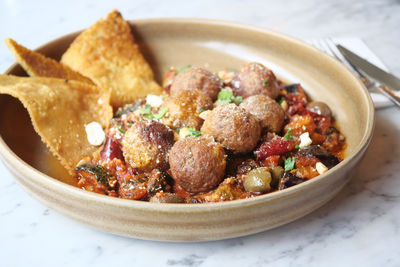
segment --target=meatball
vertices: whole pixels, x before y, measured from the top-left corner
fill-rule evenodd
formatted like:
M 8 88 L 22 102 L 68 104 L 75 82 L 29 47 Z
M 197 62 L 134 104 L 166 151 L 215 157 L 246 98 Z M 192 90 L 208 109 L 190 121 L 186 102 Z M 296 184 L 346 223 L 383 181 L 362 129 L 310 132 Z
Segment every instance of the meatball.
M 259 120 L 262 128 L 266 128 L 269 131 L 277 133 L 281 131 L 284 121 L 285 115 L 284 111 L 278 103 L 274 100 L 267 96 L 263 95 L 255 95 L 247 98 L 239 105 L 253 115 Z
M 170 171 L 175 182 L 189 192 L 194 193 L 206 192 L 217 186 L 224 179 L 226 164 L 226 154 L 221 144 L 215 142 L 212 138 L 198 137 L 194 137 L 190 138 L 187 138 L 177 141 L 172 148 L 169 155 Z
M 142 121 L 136 121 L 126 132 L 122 140 L 122 151 L 126 161 L 129 164 L 133 167 L 141 171 L 150 171 L 156 168 L 163 170 L 168 169 L 168 153 L 172 146 L 174 141 L 174 136 L 173 131 L 163 124 L 153 120 L 146 120 Z
M 197 90 L 183 90 L 171 96 L 164 102 L 163 107 L 168 108 L 168 113 L 163 119 L 163 123 L 170 127 L 174 129 L 182 127 L 186 127 L 193 128 L 199 130 L 204 120 L 198 116 L 204 110 L 213 109 L 213 103 L 211 99 L 205 94 L 201 91 Z
M 222 104 L 213 109 L 207 116 L 201 129 L 202 134 L 214 137 L 216 141 L 221 143 L 226 148 L 233 151 L 234 154 L 247 153 L 251 151 L 256 145 L 260 137 L 261 131 L 261 127 L 259 122 L 254 115 L 250 114 L 244 109 L 233 104 Z
M 196 89 L 201 91 L 210 97 L 213 101 L 217 99 L 218 94 L 220 90 L 223 85 L 221 79 L 211 72 L 205 69 L 197 67 L 192 67 L 181 72 L 176 76 L 171 85 L 170 91 L 171 95 L 175 94 L 183 90 L 191 90 Z
M 279 92 L 279 88 L 276 77 L 272 71 L 259 63 L 248 63 L 243 65 L 240 69 L 235 75 L 232 80 L 232 85 L 234 93 L 245 98 L 254 95 L 258 95 L 260 94 L 268 96 L 273 99 L 277 98 Z

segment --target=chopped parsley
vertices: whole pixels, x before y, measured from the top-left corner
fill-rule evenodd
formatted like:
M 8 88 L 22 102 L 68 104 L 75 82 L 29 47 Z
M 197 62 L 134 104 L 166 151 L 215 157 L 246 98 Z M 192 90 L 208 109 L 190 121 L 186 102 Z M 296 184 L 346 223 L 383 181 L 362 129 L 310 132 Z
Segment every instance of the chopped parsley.
M 283 98 L 282 96 L 280 99 L 279 97 L 278 104 L 281 105 L 282 105 L 282 104 L 285 100 L 284 96 Z
M 138 109 L 138 113 L 142 114 L 145 118 L 150 119 L 160 119 L 167 113 L 168 109 L 167 107 L 162 108 L 157 114 L 152 114 L 151 104 L 146 104 L 144 108 L 139 110 Z
M 207 111 L 207 109 L 200 108 L 199 112 L 200 110 L 200 113 Z
M 235 97 L 232 91 L 228 89 L 221 89 L 221 90 L 218 94 L 218 98 L 217 103 L 220 104 L 227 104 L 232 103 L 239 104 L 243 101 L 243 97 L 239 96 L 237 96 Z
M 123 134 L 127 133 L 125 132 L 127 131 L 121 128 L 117 129 Z
M 192 128 L 188 128 L 188 131 L 189 133 L 187 137 L 197 137 L 201 136 L 201 132 Z
M 297 145 L 296 144 L 295 149 L 300 149 L 300 147 L 301 146 Z
M 228 68 L 229 71 L 236 73 L 238 71 L 236 69 L 231 67 L 232 68 Z
M 284 136 L 283 139 L 292 141 L 294 140 L 292 136 L 291 129 L 292 128 L 288 128 L 288 130 Z
M 268 86 L 270 85 L 269 80 L 269 78 L 266 78 L 264 82 L 265 85 Z
M 191 65 L 187 65 L 183 67 L 178 70 L 178 74 L 179 73 L 187 69 L 191 68 Z
M 145 107 L 142 109 L 138 110 L 138 113 L 147 116 L 145 115 L 150 115 L 151 113 L 151 105 L 149 104 L 145 104 Z
M 293 157 L 289 157 L 284 160 L 284 170 L 286 171 L 290 171 L 294 169 L 295 167 L 295 158 Z
M 161 109 L 158 113 L 153 115 L 153 118 L 156 119 L 160 119 L 168 112 L 168 108 L 166 107 L 165 107 Z

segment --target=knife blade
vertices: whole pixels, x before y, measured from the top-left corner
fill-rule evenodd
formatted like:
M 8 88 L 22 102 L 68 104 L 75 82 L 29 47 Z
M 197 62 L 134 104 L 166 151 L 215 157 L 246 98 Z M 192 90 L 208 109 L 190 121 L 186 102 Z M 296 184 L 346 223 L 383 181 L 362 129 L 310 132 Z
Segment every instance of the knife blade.
M 336 45 L 340 52 L 357 71 L 361 71 L 382 85 L 376 87 L 394 103 L 400 107 L 400 97 L 399 93 L 400 85 L 400 80 L 393 75 L 383 70 L 364 59 L 344 47 L 340 45 Z
M 391 89 L 396 91 L 400 90 L 400 79 L 393 75 L 383 70 L 364 59 L 359 56 L 351 51 L 340 45 L 336 46 L 346 59 L 354 66 L 365 73 L 367 75 L 382 84 L 385 85 Z

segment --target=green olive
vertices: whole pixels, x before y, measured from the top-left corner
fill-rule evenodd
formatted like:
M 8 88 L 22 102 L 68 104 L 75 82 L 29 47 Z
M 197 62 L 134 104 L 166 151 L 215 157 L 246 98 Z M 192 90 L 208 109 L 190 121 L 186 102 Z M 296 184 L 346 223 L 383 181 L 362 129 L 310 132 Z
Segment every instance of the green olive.
M 150 198 L 149 202 L 156 203 L 183 203 L 184 201 L 181 197 L 175 194 L 171 193 L 163 193 L 161 196 L 160 194 L 158 198 L 157 195 L 157 194 Z
M 253 192 L 264 193 L 270 191 L 271 187 L 270 183 L 271 183 L 272 178 L 271 173 L 270 173 L 268 168 L 264 167 L 254 169 L 247 174 L 244 183 L 244 187 L 247 192 Z
M 279 166 L 275 166 L 277 167 L 273 167 L 270 171 L 272 176 L 271 186 L 275 188 L 277 188 L 278 184 L 279 184 L 279 180 L 283 177 L 284 173 L 284 171 L 283 167 Z

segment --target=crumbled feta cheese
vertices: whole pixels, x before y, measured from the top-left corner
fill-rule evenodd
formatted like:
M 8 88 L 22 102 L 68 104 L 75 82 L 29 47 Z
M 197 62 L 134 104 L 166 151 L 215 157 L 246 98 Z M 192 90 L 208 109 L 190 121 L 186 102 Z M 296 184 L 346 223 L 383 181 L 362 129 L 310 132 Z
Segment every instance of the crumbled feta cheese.
M 319 162 L 317 162 L 316 165 L 316 169 L 319 174 L 322 174 L 328 171 L 328 169 L 323 163 Z
M 104 142 L 105 138 L 105 134 L 101 126 L 98 122 L 91 122 L 85 126 L 85 130 L 87 135 L 88 142 L 93 145 L 95 146 L 99 146 L 100 145 Z
M 190 134 L 189 129 L 190 128 L 184 127 L 180 129 L 179 134 L 179 139 L 183 139 L 185 138 Z
M 163 100 L 162 97 L 155 95 L 149 94 L 148 96 L 147 94 L 146 100 L 146 104 L 148 104 L 153 107 L 159 107 L 163 104 Z
M 288 104 L 286 100 L 283 100 L 281 104 L 282 109 L 286 112 L 288 109 Z
M 312 144 L 312 141 L 310 137 L 308 132 L 306 132 L 300 135 L 300 142 L 299 147 L 302 148 L 308 146 Z
M 210 110 L 206 110 L 206 111 L 201 112 L 199 115 L 200 118 L 204 120 L 205 120 L 208 115 L 209 115 L 211 111 Z

